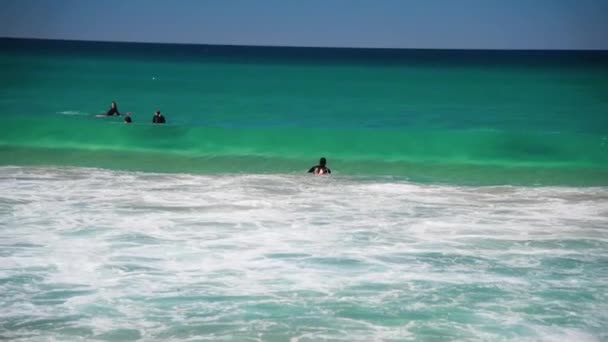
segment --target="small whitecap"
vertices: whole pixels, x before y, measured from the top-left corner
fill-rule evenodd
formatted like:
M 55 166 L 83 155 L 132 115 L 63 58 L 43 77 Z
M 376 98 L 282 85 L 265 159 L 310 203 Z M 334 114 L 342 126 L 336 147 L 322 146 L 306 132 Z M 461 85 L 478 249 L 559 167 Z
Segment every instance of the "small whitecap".
M 60 111 L 56 112 L 57 114 L 64 115 L 74 116 L 75 115 L 88 115 L 87 113 L 79 111 L 68 110 L 66 111 Z

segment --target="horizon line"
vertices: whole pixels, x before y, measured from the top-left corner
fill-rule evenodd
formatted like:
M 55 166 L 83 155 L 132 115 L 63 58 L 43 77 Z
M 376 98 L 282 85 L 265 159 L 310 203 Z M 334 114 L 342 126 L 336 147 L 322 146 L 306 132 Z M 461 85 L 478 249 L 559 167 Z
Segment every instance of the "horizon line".
M 296 45 L 283 45 L 229 44 L 201 43 L 175 42 L 129 41 L 95 40 L 73 39 L 66 38 L 18 37 L 0 36 L 0 40 L 29 40 L 46 41 L 69 42 L 100 43 L 137 44 L 160 45 L 202 46 L 234 47 L 239 48 L 281 48 L 304 49 L 332 49 L 355 50 L 407 50 L 430 51 L 502 51 L 525 52 L 584 52 L 608 52 L 608 49 L 565 49 L 555 48 L 551 49 L 535 48 L 530 48 L 526 49 L 520 48 L 512 49 L 490 48 L 426 48 L 404 47 L 372 47 L 338 46 L 318 46 Z

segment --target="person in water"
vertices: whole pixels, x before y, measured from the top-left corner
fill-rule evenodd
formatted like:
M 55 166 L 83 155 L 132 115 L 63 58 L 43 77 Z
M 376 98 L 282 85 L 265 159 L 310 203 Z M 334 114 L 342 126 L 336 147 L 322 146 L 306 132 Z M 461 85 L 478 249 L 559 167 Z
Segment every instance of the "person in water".
M 314 166 L 309 169 L 307 173 L 313 173 L 316 175 L 320 175 L 331 174 L 331 170 L 327 167 L 326 166 L 326 158 L 322 157 L 319 161 L 319 165 Z
M 154 115 L 153 117 L 153 121 L 152 122 L 156 124 L 162 124 L 166 123 L 164 116 L 161 114 L 160 110 L 157 110 Z
M 130 115 L 132 113 L 128 112 L 127 112 L 125 117 L 124 119 L 124 123 L 128 124 L 132 123 L 132 119 Z
M 107 110 L 106 116 L 111 116 L 115 115 L 119 116 L 121 115 L 118 110 L 117 107 L 116 102 L 114 101 L 112 101 L 111 106 L 108 111 Z

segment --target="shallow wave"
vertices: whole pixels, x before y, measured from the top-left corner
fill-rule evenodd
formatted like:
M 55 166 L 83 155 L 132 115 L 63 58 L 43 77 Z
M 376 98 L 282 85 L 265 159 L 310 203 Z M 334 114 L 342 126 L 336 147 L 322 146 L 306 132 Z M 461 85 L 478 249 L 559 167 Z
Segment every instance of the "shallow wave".
M 83 168 L 45 168 L 1 167 L 0 172 L 0 296 L 0 337 L 33 340 L 40 336 L 57 339 L 160 340 L 205 338 L 213 340 L 388 340 L 393 339 L 494 340 L 603 340 L 608 338 L 608 300 L 605 289 L 608 284 L 608 188 L 423 185 L 387 179 L 285 175 L 201 175 L 122 172 Z
M 574 132 L 559 134 L 478 129 L 350 129 L 326 129 L 299 127 L 264 128 L 258 127 L 217 127 L 170 123 L 161 127 L 151 124 L 147 118 L 136 119 L 132 125 L 125 125 L 120 117 L 97 118 L 89 117 L 67 117 L 59 115 L 53 117 L 8 117 L 0 128 L 0 165 L 45 165 L 91 167 L 150 172 L 229 173 L 295 173 L 307 168 L 323 156 L 327 157 L 333 169 L 345 175 L 403 177 L 419 182 L 435 182 L 474 185 L 541 185 L 608 186 L 608 157 L 602 134 L 586 134 Z

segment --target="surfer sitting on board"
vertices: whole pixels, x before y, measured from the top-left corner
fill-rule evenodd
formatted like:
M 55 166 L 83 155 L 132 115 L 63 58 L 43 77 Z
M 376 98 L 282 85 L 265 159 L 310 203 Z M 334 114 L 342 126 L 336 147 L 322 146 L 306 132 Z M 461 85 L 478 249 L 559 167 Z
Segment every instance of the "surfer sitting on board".
M 115 115 L 119 116 L 121 115 L 118 110 L 117 107 L 116 102 L 114 101 L 112 101 L 111 106 L 108 111 L 107 110 L 106 116 L 111 116 Z
M 332 174 L 330 169 L 326 167 L 326 158 L 322 157 L 319 161 L 319 165 L 314 166 L 309 169 L 307 173 L 313 173 L 316 175 Z
M 161 113 L 160 110 L 157 110 L 154 115 L 153 117 L 153 121 L 152 122 L 156 124 L 163 124 L 166 122 L 164 117 Z

